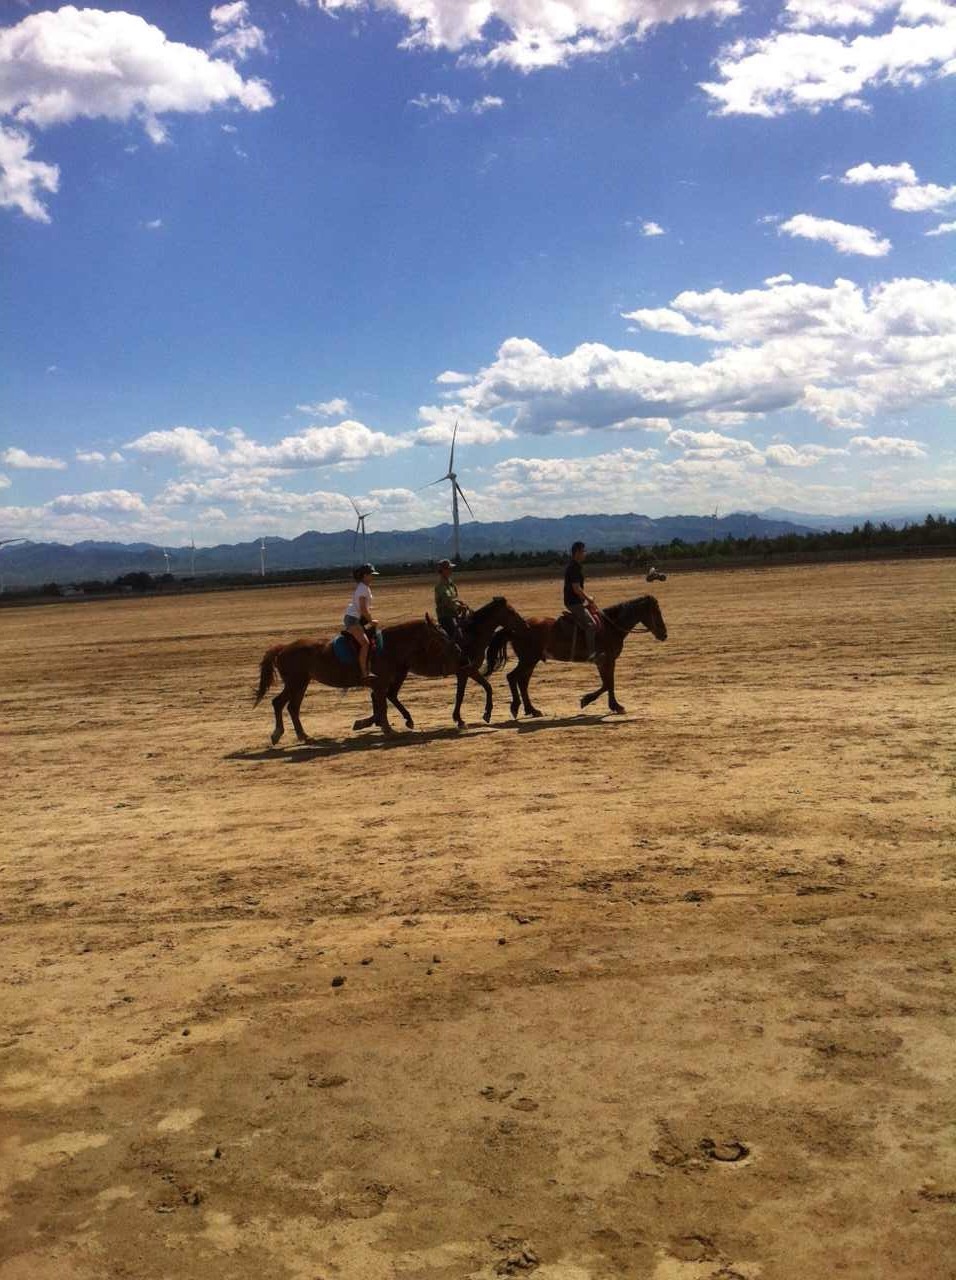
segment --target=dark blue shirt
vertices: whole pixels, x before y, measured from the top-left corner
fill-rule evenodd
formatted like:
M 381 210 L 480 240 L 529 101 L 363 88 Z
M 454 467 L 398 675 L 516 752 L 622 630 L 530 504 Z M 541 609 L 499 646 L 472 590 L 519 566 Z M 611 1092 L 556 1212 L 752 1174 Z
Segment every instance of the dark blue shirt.
M 572 559 L 565 570 L 564 581 L 564 603 L 566 608 L 570 609 L 575 605 L 583 603 L 580 598 L 573 590 L 573 583 L 584 589 L 584 576 L 581 564 L 577 561 Z

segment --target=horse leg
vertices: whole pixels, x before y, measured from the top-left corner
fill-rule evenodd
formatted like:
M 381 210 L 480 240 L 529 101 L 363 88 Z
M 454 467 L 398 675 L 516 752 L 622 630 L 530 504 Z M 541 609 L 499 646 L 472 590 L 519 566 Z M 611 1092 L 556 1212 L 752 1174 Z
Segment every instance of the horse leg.
M 413 718 L 398 696 L 408 673 L 407 669 L 398 673 L 387 693 L 387 697 L 402 716 L 407 728 L 414 729 Z
M 605 679 L 605 684 L 608 691 L 608 701 L 610 710 L 614 713 L 621 714 L 625 712 L 624 706 L 616 699 L 614 683 L 615 669 L 615 662 L 612 658 L 608 663 Z
M 598 667 L 602 680 L 600 687 L 596 690 L 581 697 L 580 701 L 580 705 L 582 709 L 586 707 L 592 703 L 611 687 L 608 683 L 607 669 L 602 661 Z M 609 697 L 613 698 L 613 693 L 609 693 Z
M 393 736 L 393 731 L 388 719 L 387 708 L 387 693 L 375 686 L 372 693 L 372 701 L 374 717 L 374 722 L 378 724 L 385 736 Z
M 460 670 L 457 674 L 456 697 L 453 709 L 453 720 L 457 727 L 462 728 L 466 726 L 461 714 L 461 708 L 468 676 L 467 672 Z
M 493 695 L 492 688 L 489 682 L 479 672 L 476 668 L 469 671 L 469 676 L 484 690 L 485 696 L 485 707 L 482 714 L 482 718 L 486 724 L 490 723 L 493 705 Z
M 282 691 L 275 697 L 272 700 L 275 716 L 275 728 L 271 736 L 271 741 L 273 746 L 277 745 L 283 736 L 284 732 L 283 713 L 282 715 L 283 708 L 289 700 L 289 695 L 288 688 L 284 687 Z
M 289 713 L 299 742 L 306 743 L 310 740 L 302 725 L 299 712 L 309 682 L 308 679 L 294 687 L 289 700 Z
M 521 703 L 521 696 L 516 676 L 517 668 L 507 673 L 506 677 L 511 691 L 511 696 L 510 711 L 513 718 L 517 718 Z
M 530 679 L 537 664 L 535 662 L 525 667 L 523 663 L 519 663 L 516 676 L 521 692 L 525 715 L 540 719 L 544 713 L 532 703 L 529 691 Z

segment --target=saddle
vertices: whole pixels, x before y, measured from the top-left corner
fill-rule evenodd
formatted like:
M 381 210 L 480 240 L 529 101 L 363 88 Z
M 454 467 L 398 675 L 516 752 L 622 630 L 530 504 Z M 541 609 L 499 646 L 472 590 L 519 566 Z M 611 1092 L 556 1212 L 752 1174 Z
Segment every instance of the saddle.
M 573 614 L 566 610 L 562 613 L 557 621 L 556 628 L 568 637 L 571 661 L 575 660 L 577 645 L 579 640 L 585 644 L 585 638 L 582 627 L 578 624 Z M 596 629 L 596 637 L 599 648 L 605 629 L 605 622 L 603 614 L 598 609 L 589 607 L 588 611 L 594 621 Z
M 358 641 L 350 634 L 343 630 L 337 635 L 332 643 L 332 651 L 339 662 L 346 666 L 358 664 L 358 656 L 359 648 Z M 373 654 L 384 650 L 384 632 L 368 627 L 364 627 L 365 633 L 372 647 Z

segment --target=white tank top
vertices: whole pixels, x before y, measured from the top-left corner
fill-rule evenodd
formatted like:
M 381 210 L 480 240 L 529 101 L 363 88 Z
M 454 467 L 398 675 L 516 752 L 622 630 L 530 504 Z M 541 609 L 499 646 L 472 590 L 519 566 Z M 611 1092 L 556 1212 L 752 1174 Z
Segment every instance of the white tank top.
M 358 618 L 362 617 L 361 601 L 365 599 L 367 603 L 369 615 L 371 613 L 372 601 L 372 594 L 369 587 L 364 583 L 360 582 L 356 586 L 349 604 L 346 610 L 346 614 Z

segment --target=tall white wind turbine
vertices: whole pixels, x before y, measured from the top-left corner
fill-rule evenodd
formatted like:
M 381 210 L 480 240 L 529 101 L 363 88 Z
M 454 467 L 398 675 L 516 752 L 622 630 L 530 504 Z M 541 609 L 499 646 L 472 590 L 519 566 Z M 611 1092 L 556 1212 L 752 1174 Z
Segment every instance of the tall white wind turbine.
M 264 536 L 260 540 L 260 576 L 265 577 L 266 570 L 265 567 L 265 553 L 266 549 Z
M 457 475 L 454 469 L 454 455 L 458 426 L 457 420 L 453 432 L 448 469 L 445 475 L 434 481 L 429 486 L 441 483 L 447 480 L 451 483 L 452 493 L 453 547 L 453 557 L 456 562 L 460 561 L 460 528 L 458 499 L 461 498 L 474 520 L 474 514 L 458 482 Z
M 170 572 L 170 554 L 168 549 L 164 548 L 162 553 L 164 558 L 165 564 L 165 573 L 168 575 Z
M 372 513 L 362 513 L 354 500 L 349 496 L 349 501 L 355 511 L 357 518 L 357 522 L 353 538 L 353 558 L 360 534 L 362 542 L 362 563 L 368 563 L 367 547 L 366 520 Z

